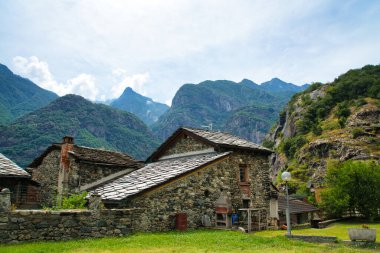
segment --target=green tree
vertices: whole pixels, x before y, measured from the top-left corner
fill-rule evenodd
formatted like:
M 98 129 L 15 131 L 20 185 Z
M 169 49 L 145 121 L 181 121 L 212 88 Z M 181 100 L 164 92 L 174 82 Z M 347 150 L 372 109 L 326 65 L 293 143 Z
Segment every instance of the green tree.
M 341 163 L 329 164 L 326 179 L 328 188 L 322 195 L 322 202 L 321 206 L 325 211 L 328 216 L 335 217 L 341 217 L 346 212 L 355 210 L 362 214 L 366 218 L 372 220 L 379 216 L 380 202 L 380 163 L 373 161 L 348 161 Z

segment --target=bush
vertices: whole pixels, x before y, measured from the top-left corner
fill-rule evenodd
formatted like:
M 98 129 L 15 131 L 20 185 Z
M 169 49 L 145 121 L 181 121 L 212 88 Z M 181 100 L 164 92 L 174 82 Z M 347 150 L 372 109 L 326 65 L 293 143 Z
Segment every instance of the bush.
M 373 220 L 379 216 L 380 202 L 380 163 L 373 161 L 348 161 L 338 164 L 329 164 L 326 178 L 328 189 L 322 193 L 322 201 L 321 206 L 329 217 L 341 217 L 345 212 L 352 211 L 357 211 L 369 220 Z
M 363 135 L 365 133 L 363 129 L 358 127 L 354 128 L 353 128 L 351 132 L 352 133 L 352 137 L 355 138 L 356 138 Z
M 319 125 L 315 125 L 317 126 L 313 126 L 312 129 L 313 134 L 317 136 L 321 135 L 323 131 L 322 127 Z
M 272 149 L 274 146 L 275 142 L 273 141 L 271 141 L 267 139 L 265 139 L 262 144 L 262 146 L 266 147 L 267 148 Z
M 85 198 L 86 197 L 88 193 L 86 192 L 82 192 L 84 193 L 74 194 L 73 194 L 68 197 L 64 197 L 62 203 L 62 209 L 85 209 L 86 202 L 87 202 Z
M 289 159 L 292 159 L 297 151 L 304 145 L 307 143 L 307 139 L 306 139 L 302 136 L 295 136 L 297 137 L 289 138 L 285 139 L 282 144 L 282 150 Z

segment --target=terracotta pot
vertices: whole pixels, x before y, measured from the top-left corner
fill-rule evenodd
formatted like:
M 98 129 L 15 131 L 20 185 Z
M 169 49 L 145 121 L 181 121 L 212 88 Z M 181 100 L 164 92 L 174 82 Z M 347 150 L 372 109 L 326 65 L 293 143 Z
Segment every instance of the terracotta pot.
M 361 240 L 362 241 L 375 242 L 376 240 L 376 229 L 372 229 L 354 228 L 349 228 L 348 231 L 350 240 L 353 241 Z

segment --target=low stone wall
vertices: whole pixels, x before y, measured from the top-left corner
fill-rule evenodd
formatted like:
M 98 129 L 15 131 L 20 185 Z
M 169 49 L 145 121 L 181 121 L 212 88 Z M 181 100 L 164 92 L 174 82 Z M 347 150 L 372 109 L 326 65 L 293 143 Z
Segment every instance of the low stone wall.
M 139 210 L 133 209 L 111 209 L 98 211 L 82 210 L 50 211 L 38 210 L 19 210 L 0 214 L 0 243 L 15 243 L 23 241 L 56 240 L 65 240 L 94 237 L 97 238 L 101 237 L 122 236 L 130 234 L 135 228 L 134 224 L 138 219 Z
M 301 240 L 309 242 L 326 243 L 334 243 L 338 241 L 337 237 L 333 236 L 317 236 L 299 235 L 284 235 L 287 237 L 293 239 Z
M 123 236 L 132 233 L 132 231 L 141 231 L 140 220 L 142 209 L 107 209 L 99 210 L 99 206 L 100 197 L 94 195 L 94 198 L 90 198 L 89 207 L 93 210 L 65 210 L 57 211 L 35 210 L 11 210 L 10 199 L 10 193 L 8 189 L 4 189 L 0 194 L 0 243 L 15 243 L 27 241 L 54 240 L 66 240 L 84 238 L 91 238 Z

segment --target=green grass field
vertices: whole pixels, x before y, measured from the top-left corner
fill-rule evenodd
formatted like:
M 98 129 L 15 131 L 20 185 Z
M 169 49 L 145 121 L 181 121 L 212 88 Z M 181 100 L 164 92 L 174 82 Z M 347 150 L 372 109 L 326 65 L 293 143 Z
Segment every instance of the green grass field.
M 0 252 L 7 252 L 11 253 L 24 252 L 32 253 L 35 252 L 76 252 L 80 253 L 99 252 L 103 253 L 116 252 L 161 252 L 197 252 L 265 252 L 283 252 L 287 253 L 294 252 L 303 252 L 307 253 L 318 252 L 322 252 L 326 253 L 333 252 L 380 252 L 380 249 L 375 246 L 368 248 L 348 246 L 341 243 L 333 244 L 324 244 L 310 243 L 288 239 L 283 236 L 284 231 L 266 231 L 249 234 L 233 231 L 211 230 L 197 230 L 185 232 L 147 233 L 135 234 L 129 237 L 94 239 L 90 239 L 62 242 L 44 242 L 28 243 L 16 245 L 0 245 Z M 332 226 L 317 233 L 314 229 L 295 230 L 293 234 L 304 234 L 335 235 L 342 239 L 346 239 L 344 234 L 347 227 L 356 226 L 360 224 L 350 223 L 340 223 Z M 372 227 L 376 227 L 379 232 L 380 224 L 370 225 Z
M 336 223 L 323 229 L 317 229 L 311 228 L 307 229 L 295 230 L 294 229 L 293 234 L 302 235 L 328 236 L 335 236 L 341 240 L 349 240 L 347 229 L 350 228 L 361 228 L 362 225 L 365 224 L 372 228 L 376 229 L 378 237 L 380 232 L 380 223 L 368 223 L 356 221 L 348 221 L 346 222 L 342 222 Z M 265 237 L 269 237 L 285 235 L 286 231 L 280 230 L 276 231 L 266 231 L 258 232 L 255 234 Z M 379 239 L 376 240 L 379 241 Z

